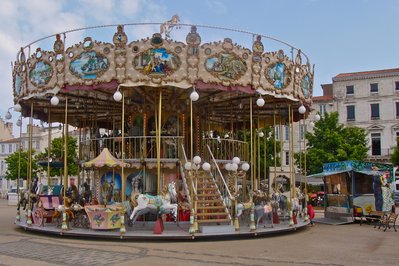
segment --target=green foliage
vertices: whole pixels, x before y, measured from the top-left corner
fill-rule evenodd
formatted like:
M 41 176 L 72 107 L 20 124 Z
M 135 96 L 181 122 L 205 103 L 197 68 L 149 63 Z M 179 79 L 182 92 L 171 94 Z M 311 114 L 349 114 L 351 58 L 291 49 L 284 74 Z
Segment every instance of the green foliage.
M 78 174 L 77 153 L 77 141 L 75 138 L 68 136 L 67 144 L 68 146 L 67 157 L 68 175 L 74 175 Z M 51 157 L 53 162 L 59 162 L 64 163 L 64 137 L 59 137 L 61 138 L 56 138 L 52 141 L 51 146 L 50 159 Z M 50 171 L 50 176 L 56 176 L 62 174 L 64 170 L 57 168 L 52 167 Z M 47 161 L 48 157 L 48 151 L 46 148 L 45 151 L 38 155 L 40 161 Z M 43 171 L 47 171 L 47 164 L 40 167 Z
M 395 165 L 399 165 L 399 149 L 398 144 L 394 149 L 390 159 L 391 163 L 395 166 Z
M 5 161 L 7 165 L 7 170 L 5 174 L 5 178 L 13 180 L 15 180 L 18 178 L 18 174 L 19 158 L 21 159 L 20 169 L 20 178 L 24 179 L 25 180 L 27 179 L 28 169 L 28 151 L 21 151 L 19 150 L 9 155 L 5 160 Z M 38 177 L 37 176 L 37 171 L 38 169 L 36 161 L 37 161 L 35 157 L 33 157 L 32 160 L 32 178 Z M 34 153 L 33 149 L 31 153 Z
M 316 122 L 313 132 L 306 132 L 307 146 L 306 162 L 307 168 L 307 174 L 312 174 L 322 172 L 322 167 L 324 163 L 351 160 L 362 160 L 366 158 L 368 152 L 366 133 L 364 129 L 357 127 L 345 127 L 338 123 L 338 115 L 337 111 L 332 113 L 326 113 L 320 121 Z M 295 158 L 297 165 L 304 166 L 304 155 L 302 151 L 302 154 L 296 154 Z M 301 162 L 299 162 L 299 158 L 301 158 Z
M 274 157 L 274 146 L 275 132 L 272 127 L 267 127 L 259 129 L 264 133 L 264 137 L 260 139 L 260 175 L 269 177 L 269 167 L 274 167 L 276 159 L 276 165 L 279 166 L 280 164 L 280 157 L 278 156 L 280 151 L 280 142 L 276 140 L 276 157 Z M 242 141 L 246 140 L 248 143 L 249 148 L 250 146 L 250 130 L 245 131 L 246 137 L 244 140 L 244 131 L 240 130 L 238 133 L 238 139 Z M 266 169 L 267 173 L 264 173 L 264 149 L 265 145 L 264 138 L 266 138 Z M 256 142 L 258 142 L 258 138 L 256 137 Z M 258 134 L 254 134 L 254 138 Z M 259 156 L 257 153 L 255 157 Z M 256 165 L 257 163 L 259 161 L 256 161 Z

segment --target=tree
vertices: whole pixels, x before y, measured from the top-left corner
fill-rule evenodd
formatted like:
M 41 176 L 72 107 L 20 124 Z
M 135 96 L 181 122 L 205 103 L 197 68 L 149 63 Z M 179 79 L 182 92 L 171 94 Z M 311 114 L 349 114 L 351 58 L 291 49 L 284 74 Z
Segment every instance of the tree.
M 75 138 L 68 136 L 67 142 L 68 148 L 67 157 L 68 175 L 74 175 L 78 174 L 77 155 L 77 141 Z M 64 161 L 64 137 L 54 138 L 51 144 L 51 150 L 50 157 L 52 160 L 52 162 L 58 162 L 62 165 Z M 39 154 L 40 161 L 44 161 L 47 162 L 48 158 L 48 148 L 43 153 Z M 55 176 L 60 175 L 60 168 L 52 167 L 50 171 L 50 176 Z M 42 164 L 42 170 L 47 172 L 47 164 Z
M 280 166 L 280 159 L 279 155 L 280 151 L 280 142 L 276 140 L 276 157 L 274 155 L 274 146 L 275 132 L 272 127 L 261 128 L 261 130 L 264 133 L 262 138 L 260 138 L 260 173 L 261 177 L 265 177 L 269 178 L 269 167 L 274 167 L 275 163 L 276 158 L 276 166 Z M 266 138 L 266 173 L 264 173 L 264 146 L 265 148 L 264 142 L 264 138 Z M 240 130 L 238 133 L 238 139 L 244 142 L 244 131 Z M 246 129 L 246 140 L 248 143 L 248 147 L 250 144 L 250 131 Z M 253 136 L 253 138 L 256 138 L 256 143 L 258 140 L 256 132 Z M 257 165 L 258 159 L 256 159 L 256 168 L 258 167 Z M 257 158 L 258 154 L 257 152 L 254 157 Z
M 28 167 L 28 155 L 29 157 L 28 151 L 18 151 L 20 150 L 17 151 L 9 155 L 5 160 L 5 161 L 7 165 L 7 170 L 5 174 L 5 178 L 13 180 L 15 180 L 18 178 L 18 174 L 19 158 L 21 158 L 20 173 L 20 178 L 24 179 L 25 180 L 27 179 Z M 36 158 L 32 156 L 32 178 L 38 177 L 37 176 L 37 168 Z M 19 154 L 21 152 L 20 156 Z
M 399 149 L 398 144 L 394 149 L 390 159 L 391 162 L 394 166 L 399 165 Z
M 307 145 L 306 166 L 307 164 L 307 174 L 312 174 L 322 172 L 322 167 L 324 163 L 351 160 L 362 160 L 366 158 L 368 152 L 366 133 L 364 129 L 357 127 L 345 127 L 341 124 L 338 124 L 338 112 L 333 112 L 331 113 L 326 113 L 322 119 L 315 124 L 314 131 L 306 133 Z M 304 164 L 304 155 L 302 151 L 302 154 L 297 153 L 295 156 L 296 164 L 303 166 Z M 303 161 L 299 164 L 299 158 Z

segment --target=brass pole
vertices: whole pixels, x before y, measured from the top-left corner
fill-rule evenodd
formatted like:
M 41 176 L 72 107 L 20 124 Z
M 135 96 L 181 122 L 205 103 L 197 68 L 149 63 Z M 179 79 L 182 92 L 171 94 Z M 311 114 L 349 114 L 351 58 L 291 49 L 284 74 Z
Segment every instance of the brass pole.
M 190 154 L 191 152 L 190 157 L 191 158 L 190 160 L 192 163 L 193 153 L 193 106 L 192 106 L 193 104 L 191 98 L 190 99 Z
M 276 155 L 277 157 L 277 144 L 276 137 L 277 139 L 276 132 L 276 115 L 274 112 L 273 116 L 274 126 L 273 125 L 274 131 L 274 164 L 274 182 L 275 192 L 277 192 L 277 180 L 276 176 L 277 160 Z
M 157 168 L 158 180 L 158 184 L 157 189 L 158 195 L 160 195 L 161 189 L 161 161 L 160 163 L 161 157 L 161 126 L 162 104 L 162 89 L 160 89 L 159 96 L 158 118 L 157 137 Z
M 68 168 L 67 162 L 68 150 L 68 144 L 67 140 L 68 136 L 67 134 L 68 128 L 68 105 L 68 99 L 66 96 L 65 103 L 65 113 L 64 132 L 64 198 L 66 197 L 67 182 Z M 64 200 L 64 207 L 66 207 L 66 201 Z
M 291 145 L 290 152 L 290 158 L 291 162 L 290 165 L 292 177 L 292 197 L 295 198 L 295 190 L 296 182 L 294 168 L 294 120 L 293 115 L 294 115 L 292 106 L 290 105 L 291 110 L 290 115 L 291 113 L 291 120 L 290 124 L 291 136 L 290 140 Z
M 33 115 L 33 101 L 31 104 L 31 110 L 29 122 L 29 138 L 28 157 L 28 161 L 29 165 L 28 170 L 28 196 L 28 212 L 27 225 L 29 225 L 29 227 L 32 223 L 31 216 L 31 195 L 30 197 L 31 190 L 32 170 L 32 137 L 33 131 L 32 133 Z
M 253 111 L 252 100 L 252 96 L 250 96 L 250 146 L 251 154 L 250 152 L 251 162 L 251 190 L 254 190 L 254 163 L 253 158 L 254 160 L 253 142 Z
M 289 142 L 289 155 L 288 160 L 289 164 L 290 188 L 290 200 L 292 203 L 293 193 L 293 182 L 292 163 L 292 123 L 292 116 L 291 105 L 289 105 L 288 108 L 289 123 L 288 124 Z
M 20 205 L 19 205 L 20 199 L 20 186 L 21 168 L 21 159 L 22 141 L 22 110 L 19 118 L 21 122 L 20 127 L 19 141 L 18 160 L 18 167 L 17 186 L 17 200 L 19 207 L 18 205 L 17 210 L 17 215 L 16 220 L 19 221 L 20 221 Z
M 47 172 L 47 185 L 50 186 L 50 163 L 51 145 L 51 129 L 52 125 L 51 120 L 51 108 L 48 108 L 48 123 L 49 127 L 48 132 L 48 155 Z
M 263 127 L 264 129 L 264 183 L 266 186 L 267 182 L 266 184 L 267 170 L 267 157 L 266 159 L 267 151 L 267 143 L 266 126 L 266 120 Z M 269 186 L 268 190 L 271 188 Z M 266 192 L 268 193 L 268 191 Z
M 122 194 L 122 201 L 123 203 L 126 199 L 126 190 L 125 188 L 126 184 L 124 174 L 124 170 L 125 152 L 125 143 L 124 134 L 125 136 L 124 126 L 125 120 L 124 122 L 125 114 L 125 94 L 123 90 L 122 95 L 122 119 L 121 128 L 122 134 L 121 153 L 121 160 L 122 164 L 121 168 Z
M 259 132 L 260 134 L 259 118 L 259 111 L 258 114 L 258 182 L 256 184 L 256 189 L 259 189 L 260 187 L 260 139 Z

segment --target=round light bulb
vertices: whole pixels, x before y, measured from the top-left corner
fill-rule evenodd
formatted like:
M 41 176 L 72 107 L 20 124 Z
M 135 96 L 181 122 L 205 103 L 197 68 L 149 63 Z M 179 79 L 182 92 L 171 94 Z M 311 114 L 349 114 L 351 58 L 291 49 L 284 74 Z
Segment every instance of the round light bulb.
M 315 127 L 313 126 L 315 125 L 313 121 L 311 121 L 310 124 L 311 127 Z
M 186 162 L 184 166 L 186 170 L 191 170 L 191 162 Z
M 50 101 L 51 105 L 55 106 L 59 104 L 59 99 L 55 94 L 51 99 Z
M 201 157 L 200 156 L 196 156 L 193 158 L 193 162 L 196 164 L 200 164 L 201 162 Z
M 243 169 L 241 170 L 248 171 L 250 167 L 248 163 L 244 162 L 246 163 L 243 163 L 241 167 Z
M 316 114 L 314 118 L 316 122 L 320 120 L 321 118 L 319 114 Z
M 18 119 L 16 123 L 16 124 L 19 128 L 22 124 L 22 123 L 21 119 Z
M 209 171 L 211 169 L 211 165 L 208 163 L 206 162 L 202 165 L 202 169 L 205 171 Z
M 262 138 L 264 137 L 264 135 L 263 131 L 260 131 L 259 133 L 259 137 Z
M 190 95 L 190 97 L 191 101 L 195 102 L 196 101 L 199 99 L 199 94 L 194 90 Z
M 230 167 L 231 171 L 237 171 L 238 169 L 238 164 L 234 163 L 232 163 Z
M 120 91 L 118 89 L 113 95 L 113 99 L 118 102 L 122 100 L 122 95 Z
M 12 118 L 12 114 L 8 111 L 5 116 L 6 121 L 7 120 L 10 120 Z
M 258 98 L 256 102 L 257 106 L 261 107 L 264 106 L 265 102 L 265 100 L 261 97 L 259 98 Z
M 298 109 L 298 110 L 300 114 L 303 114 L 307 111 L 306 110 L 305 106 L 301 105 Z
M 14 111 L 19 112 L 21 112 L 22 108 L 20 104 L 18 103 L 14 105 Z
M 234 157 L 232 160 L 232 162 L 238 165 L 240 162 L 240 158 L 238 157 Z

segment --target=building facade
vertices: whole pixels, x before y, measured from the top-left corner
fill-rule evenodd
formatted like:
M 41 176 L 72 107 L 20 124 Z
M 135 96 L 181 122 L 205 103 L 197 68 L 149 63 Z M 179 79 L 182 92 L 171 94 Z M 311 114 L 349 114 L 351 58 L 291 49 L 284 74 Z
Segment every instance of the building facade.
M 397 144 L 397 139 L 399 136 L 399 69 L 393 69 L 348 73 L 342 73 L 332 78 L 333 106 L 333 110 L 339 112 L 339 122 L 347 126 L 357 126 L 365 129 L 367 133 L 369 146 L 368 157 L 368 161 L 376 161 L 387 162 Z

